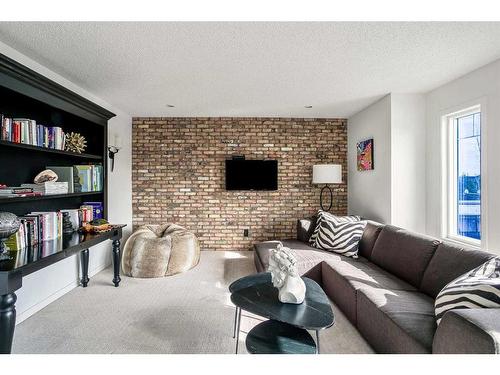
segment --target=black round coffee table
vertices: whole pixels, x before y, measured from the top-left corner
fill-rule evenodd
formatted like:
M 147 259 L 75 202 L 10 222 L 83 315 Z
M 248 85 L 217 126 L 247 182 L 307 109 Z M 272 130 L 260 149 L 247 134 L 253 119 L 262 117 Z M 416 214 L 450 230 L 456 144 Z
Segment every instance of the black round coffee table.
M 319 336 L 319 331 L 334 325 L 334 315 L 329 301 L 326 295 L 318 284 L 309 278 L 303 277 L 306 288 L 305 301 L 299 305 L 281 303 L 278 298 L 278 289 L 272 285 L 270 273 L 260 273 L 244 277 L 232 283 L 229 287 L 231 294 L 231 300 L 236 307 L 234 335 L 236 339 L 236 354 L 238 350 L 238 342 L 242 310 L 270 319 L 256 326 L 248 333 L 246 344 L 248 351 L 252 353 L 320 353 Z M 316 330 L 316 345 L 310 335 L 307 330 Z

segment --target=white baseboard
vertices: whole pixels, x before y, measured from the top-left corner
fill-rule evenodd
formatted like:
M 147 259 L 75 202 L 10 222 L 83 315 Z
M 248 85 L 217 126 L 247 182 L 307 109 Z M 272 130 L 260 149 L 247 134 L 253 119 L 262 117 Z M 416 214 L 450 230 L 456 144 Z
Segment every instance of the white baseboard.
M 16 325 L 22 322 L 44 308 L 45 307 L 73 289 L 79 286 L 79 280 L 75 280 L 75 281 L 63 287 L 56 292 L 52 294 L 48 297 L 27 309 L 20 314 L 16 318 Z M 89 270 L 89 278 L 100 272 L 106 268 L 112 263 L 107 262 L 97 267 L 92 270 Z

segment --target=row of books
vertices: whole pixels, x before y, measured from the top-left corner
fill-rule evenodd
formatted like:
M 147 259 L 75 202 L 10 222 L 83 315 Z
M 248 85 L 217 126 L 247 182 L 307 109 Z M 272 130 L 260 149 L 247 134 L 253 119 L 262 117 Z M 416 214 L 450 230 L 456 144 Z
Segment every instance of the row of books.
M 1 126 L 1 140 L 54 149 L 60 150 L 64 150 L 65 146 L 65 132 L 59 127 L 50 127 L 39 124 L 37 124 L 35 120 L 22 118 L 9 118 L 0 114 Z
M 103 166 L 99 164 L 94 165 L 77 165 L 73 166 L 73 176 L 68 175 L 62 180 L 70 182 L 72 177 L 75 182 L 75 174 L 78 178 L 78 183 L 81 187 L 81 192 L 103 191 Z M 63 173 L 61 169 L 65 168 L 69 171 L 68 167 L 46 167 L 55 171 L 58 176 Z
M 102 218 L 103 207 L 101 202 L 84 202 L 82 206 L 78 209 L 72 209 L 62 210 L 55 212 L 32 212 L 24 216 L 19 217 L 21 224 L 18 232 L 9 237 L 5 243 L 6 248 L 12 251 L 16 251 L 39 244 L 45 241 L 51 241 L 62 237 L 63 221 L 63 213 L 67 211 L 72 228 L 76 232 L 83 224 L 98 218 Z
M 6 247 L 10 250 L 20 250 L 26 247 L 30 247 L 44 241 L 49 241 L 62 236 L 62 211 L 57 212 L 33 212 L 27 215 L 19 217 L 21 224 L 19 229 L 16 233 L 9 237 L 5 243 Z

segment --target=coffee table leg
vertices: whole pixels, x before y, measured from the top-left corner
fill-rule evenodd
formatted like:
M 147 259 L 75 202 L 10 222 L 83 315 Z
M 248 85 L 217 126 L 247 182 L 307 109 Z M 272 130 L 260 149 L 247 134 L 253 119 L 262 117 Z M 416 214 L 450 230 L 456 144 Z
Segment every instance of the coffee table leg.
M 241 317 L 242 311 L 241 313 L 241 308 L 239 308 L 238 318 L 237 322 L 236 331 L 236 347 L 235 354 L 238 354 L 239 336 L 240 330 Z
M 317 354 L 320 354 L 320 345 L 319 334 L 319 330 L 316 330 L 316 338 L 317 350 Z

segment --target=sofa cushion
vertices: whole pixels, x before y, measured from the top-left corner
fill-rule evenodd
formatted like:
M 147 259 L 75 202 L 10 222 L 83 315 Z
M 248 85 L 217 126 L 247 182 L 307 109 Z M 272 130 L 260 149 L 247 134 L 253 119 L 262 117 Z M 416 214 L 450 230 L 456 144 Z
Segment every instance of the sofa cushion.
M 335 259 L 327 259 L 322 264 L 322 286 L 327 294 L 345 314 L 352 323 L 356 324 L 357 317 L 356 306 L 356 292 L 361 289 L 366 288 L 389 288 L 416 291 L 415 287 L 401 280 L 362 257 L 355 260 L 343 257 Z
M 439 241 L 430 237 L 410 232 L 406 230 L 390 225 L 386 225 L 381 231 L 375 243 L 371 256 L 371 261 L 416 287 L 419 288 L 425 271 L 439 243 Z
M 475 268 L 494 257 L 494 255 L 483 251 L 469 249 L 449 243 L 442 243 L 437 247 L 436 251 L 424 273 L 421 285 L 420 290 L 430 296 L 435 298 L 444 287 L 453 280 L 467 272 Z
M 370 260 L 373 248 L 378 237 L 384 225 L 373 221 L 367 221 L 364 231 L 359 243 L 358 250 L 358 255 Z
M 270 249 L 275 249 L 280 242 L 286 247 L 290 248 L 296 256 L 298 271 L 301 276 L 305 274 L 314 267 L 326 259 L 330 259 L 334 257 L 338 258 L 341 256 L 313 248 L 307 244 L 297 240 L 289 239 L 290 240 L 274 241 L 267 241 L 255 244 L 254 246 L 255 256 L 257 256 L 260 267 L 256 265 L 259 272 L 264 272 L 268 270 Z
M 421 292 L 373 288 L 358 290 L 357 297 L 357 328 L 377 353 L 430 353 L 432 349 L 433 338 L 436 330 L 436 324 L 434 318 L 434 310 L 433 299 Z

